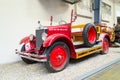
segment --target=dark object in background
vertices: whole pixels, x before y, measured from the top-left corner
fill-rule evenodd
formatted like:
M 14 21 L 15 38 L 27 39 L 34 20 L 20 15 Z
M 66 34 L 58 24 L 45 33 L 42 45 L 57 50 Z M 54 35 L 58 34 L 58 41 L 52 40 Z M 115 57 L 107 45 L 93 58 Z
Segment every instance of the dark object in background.
M 115 27 L 115 42 L 116 42 L 120 43 L 120 24 L 117 24 Z
M 74 4 L 82 0 L 61 0 L 63 1 L 70 4 Z

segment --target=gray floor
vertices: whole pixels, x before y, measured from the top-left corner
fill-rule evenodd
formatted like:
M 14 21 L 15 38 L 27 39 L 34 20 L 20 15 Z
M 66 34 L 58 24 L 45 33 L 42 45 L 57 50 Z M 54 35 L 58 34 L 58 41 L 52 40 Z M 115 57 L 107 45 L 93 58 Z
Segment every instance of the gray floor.
M 0 80 L 74 80 L 79 79 L 77 78 L 84 74 L 91 71 L 104 65 L 111 62 L 112 61 L 118 59 L 116 58 L 120 58 L 120 49 L 119 47 L 117 48 L 110 48 L 109 54 L 103 55 L 98 54 L 92 55 L 88 57 L 86 57 L 83 59 L 82 59 L 71 61 L 70 62 L 67 68 L 64 70 L 60 72 L 56 73 L 49 73 L 46 69 L 43 63 L 29 64 L 31 65 L 26 64 L 23 62 L 22 61 L 8 64 L 2 65 L 0 65 Z
M 86 80 L 120 80 L 120 61 L 112 65 L 104 70 L 103 69 L 100 73 L 99 71 L 98 73 L 93 75 Z

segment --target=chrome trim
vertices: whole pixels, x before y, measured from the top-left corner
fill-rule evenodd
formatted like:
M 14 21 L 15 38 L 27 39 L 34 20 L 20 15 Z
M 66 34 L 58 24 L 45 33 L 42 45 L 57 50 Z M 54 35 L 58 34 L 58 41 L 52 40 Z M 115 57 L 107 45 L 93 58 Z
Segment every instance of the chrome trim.
M 19 52 L 17 49 L 15 50 L 16 54 L 20 55 L 20 56 L 25 58 L 28 59 L 40 62 L 46 62 L 47 60 L 47 59 L 46 55 L 41 55 L 28 53 L 24 52 Z

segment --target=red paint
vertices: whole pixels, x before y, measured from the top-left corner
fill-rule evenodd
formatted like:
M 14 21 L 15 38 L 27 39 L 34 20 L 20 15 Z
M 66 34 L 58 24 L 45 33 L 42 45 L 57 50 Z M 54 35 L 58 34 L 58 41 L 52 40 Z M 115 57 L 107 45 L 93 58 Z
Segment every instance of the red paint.
M 101 35 L 100 33 L 99 40 L 102 40 L 102 44 L 104 40 L 106 38 L 107 38 L 109 43 L 109 47 L 111 45 L 110 38 L 109 34 L 107 33 L 102 33 Z
M 23 38 L 20 42 L 21 45 L 23 43 L 26 44 L 29 42 L 30 42 L 30 40 L 29 36 L 27 36 Z M 36 36 L 33 36 L 33 41 L 36 41 Z
M 46 40 L 44 41 L 43 46 L 44 47 L 48 47 L 54 43 L 52 42 L 54 42 L 59 39 L 66 39 L 67 41 L 71 41 L 71 39 L 67 36 L 63 34 L 59 33 L 57 34 L 55 34 L 48 36 Z
M 20 41 L 20 44 L 24 43 L 22 44 L 27 45 L 29 42 L 30 49 L 25 51 L 25 52 L 30 53 L 31 52 L 35 52 L 35 50 L 34 50 L 36 47 L 36 37 L 34 35 L 33 41 L 30 41 L 30 40 L 29 36 L 25 37 Z
M 25 37 L 20 41 L 20 44 L 24 43 L 25 44 L 29 42 L 30 41 L 29 36 Z
M 109 48 L 109 44 L 108 40 L 104 39 L 106 40 L 103 40 L 103 51 L 106 53 L 108 53 Z
M 71 54 L 70 55 L 71 58 L 76 58 L 76 55 L 74 46 L 72 42 L 72 39 L 71 34 L 72 36 L 71 31 L 71 23 L 67 24 L 66 24 L 55 26 L 48 26 L 47 40 L 46 38 L 45 42 L 44 40 L 43 47 L 48 47 L 54 43 L 55 41 L 59 40 L 64 42 L 69 46 Z
M 90 43 L 94 43 L 96 39 L 97 34 L 96 33 L 95 29 L 93 27 L 89 29 L 88 32 L 88 39 Z
M 57 69 L 61 69 L 65 64 L 68 58 L 67 52 L 65 48 L 62 46 L 58 46 L 54 48 L 50 54 L 50 60 L 51 66 Z
M 35 41 L 31 41 L 29 42 L 30 46 L 30 48 L 31 49 L 24 51 L 28 53 L 35 52 L 36 44 L 36 42 Z M 25 43 L 25 45 L 26 45 L 26 44 Z
M 43 47 L 48 47 L 54 43 L 55 41 L 60 40 L 64 42 L 69 46 L 70 50 L 70 57 L 72 58 L 76 58 L 75 48 L 71 40 L 72 39 L 67 36 L 63 34 L 58 33 L 60 34 L 55 34 L 51 35 L 48 37 L 47 38 L 44 42 L 43 45 Z
M 55 34 L 59 34 L 58 33 L 68 36 L 70 39 L 71 37 L 71 24 L 69 23 L 70 24 L 66 24 L 55 26 L 48 26 L 48 36 Z

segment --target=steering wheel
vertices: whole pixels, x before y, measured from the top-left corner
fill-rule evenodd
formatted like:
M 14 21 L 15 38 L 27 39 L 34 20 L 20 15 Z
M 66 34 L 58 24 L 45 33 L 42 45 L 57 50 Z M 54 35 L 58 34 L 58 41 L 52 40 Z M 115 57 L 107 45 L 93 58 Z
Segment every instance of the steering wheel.
M 67 24 L 67 22 L 63 20 L 60 20 L 59 23 L 59 25 L 63 24 Z

